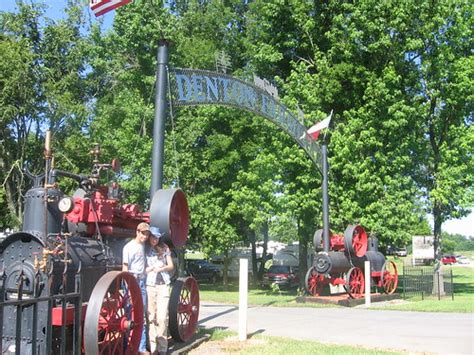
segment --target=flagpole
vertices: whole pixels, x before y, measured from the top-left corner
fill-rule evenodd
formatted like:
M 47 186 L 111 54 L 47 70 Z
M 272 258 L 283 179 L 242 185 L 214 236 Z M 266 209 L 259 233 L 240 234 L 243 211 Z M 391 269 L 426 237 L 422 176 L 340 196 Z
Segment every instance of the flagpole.
M 322 188 L 323 226 L 323 240 L 324 252 L 329 253 L 329 235 L 330 231 L 329 220 L 329 207 L 328 184 L 328 171 L 327 148 L 327 143 L 326 134 L 324 134 L 322 142 Z

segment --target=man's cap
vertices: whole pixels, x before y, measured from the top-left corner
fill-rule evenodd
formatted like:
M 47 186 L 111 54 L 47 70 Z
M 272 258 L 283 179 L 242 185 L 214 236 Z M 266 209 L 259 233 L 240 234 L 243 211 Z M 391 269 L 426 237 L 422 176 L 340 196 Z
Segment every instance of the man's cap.
M 154 236 L 159 238 L 160 236 L 161 238 L 161 233 L 159 228 L 157 227 L 151 226 L 150 229 L 150 233 Z
M 148 223 L 144 222 L 142 222 L 137 225 L 137 231 L 142 231 L 140 232 L 146 231 L 150 231 L 150 227 Z

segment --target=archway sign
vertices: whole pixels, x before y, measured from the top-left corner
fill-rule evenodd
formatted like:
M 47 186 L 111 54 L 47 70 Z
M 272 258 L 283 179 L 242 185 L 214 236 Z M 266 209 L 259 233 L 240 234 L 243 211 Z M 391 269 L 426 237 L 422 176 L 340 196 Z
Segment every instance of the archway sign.
M 170 86 L 172 103 L 176 106 L 217 105 L 228 106 L 246 110 L 267 118 L 285 131 L 302 147 L 321 173 L 321 149 L 318 143 L 306 134 L 307 128 L 297 120 L 291 112 L 268 92 L 252 84 L 225 74 L 203 70 L 187 69 L 169 69 Z
M 273 122 L 289 134 L 305 151 L 322 175 L 323 215 L 323 227 L 324 245 L 329 246 L 329 209 L 328 184 L 327 145 L 323 142 L 322 148 L 307 135 L 305 126 L 301 124 L 289 110 L 266 91 L 239 79 L 220 73 L 201 70 L 185 69 L 169 69 L 168 62 L 168 41 L 164 39 L 158 42 L 156 79 L 155 118 L 153 127 L 152 178 L 150 192 L 150 200 L 158 189 L 162 189 L 163 171 L 164 140 L 167 100 L 166 93 L 170 87 L 171 100 L 175 106 L 215 104 L 234 107 L 244 109 L 262 116 Z

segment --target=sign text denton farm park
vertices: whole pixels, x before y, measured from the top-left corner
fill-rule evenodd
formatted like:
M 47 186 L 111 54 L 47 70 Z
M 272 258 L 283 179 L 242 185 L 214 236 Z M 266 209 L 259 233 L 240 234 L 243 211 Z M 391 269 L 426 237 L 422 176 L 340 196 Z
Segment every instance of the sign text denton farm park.
M 306 152 L 320 170 L 321 164 L 320 146 L 305 134 L 306 129 L 285 106 L 280 103 L 269 93 L 251 84 L 224 74 L 209 71 L 185 69 L 171 69 L 170 73 L 172 101 L 174 105 L 207 105 L 211 104 L 229 106 L 247 110 L 262 116 L 275 123 L 288 133 Z

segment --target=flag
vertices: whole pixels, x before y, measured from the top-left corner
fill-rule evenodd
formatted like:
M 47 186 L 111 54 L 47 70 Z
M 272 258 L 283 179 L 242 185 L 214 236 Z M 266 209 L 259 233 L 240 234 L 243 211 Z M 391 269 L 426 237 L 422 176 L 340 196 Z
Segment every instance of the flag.
M 94 13 L 96 17 L 100 16 L 119 7 L 127 4 L 133 1 L 131 0 L 90 0 L 90 7 L 91 9 Z
M 305 135 L 309 135 L 313 140 L 317 140 L 321 131 L 329 126 L 332 116 L 333 112 L 331 110 L 331 114 L 323 120 L 319 122 L 318 122 L 308 129 L 305 133 L 301 138 L 302 139 Z

